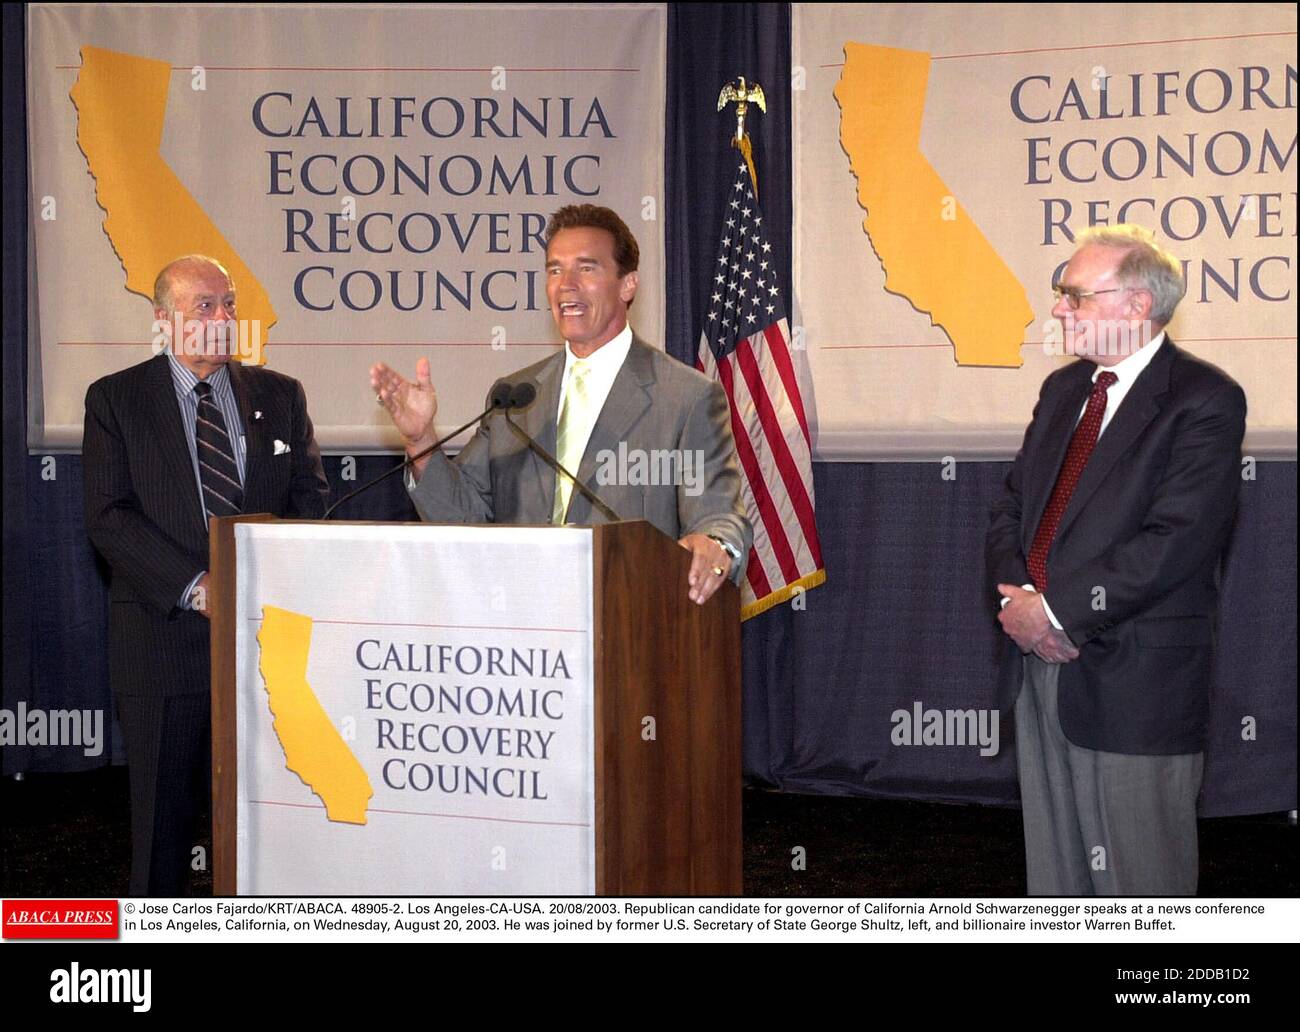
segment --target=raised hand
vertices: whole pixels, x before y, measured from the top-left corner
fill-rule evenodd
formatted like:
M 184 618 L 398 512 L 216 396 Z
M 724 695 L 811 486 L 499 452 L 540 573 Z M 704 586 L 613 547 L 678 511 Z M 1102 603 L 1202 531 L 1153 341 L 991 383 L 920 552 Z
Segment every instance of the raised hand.
M 377 363 L 370 369 L 370 384 L 379 402 L 387 409 L 395 426 L 406 440 L 408 451 L 418 450 L 434 442 L 433 423 L 437 408 L 437 396 L 431 381 L 429 360 L 421 357 L 417 362 L 415 382 L 410 381 L 384 363 Z

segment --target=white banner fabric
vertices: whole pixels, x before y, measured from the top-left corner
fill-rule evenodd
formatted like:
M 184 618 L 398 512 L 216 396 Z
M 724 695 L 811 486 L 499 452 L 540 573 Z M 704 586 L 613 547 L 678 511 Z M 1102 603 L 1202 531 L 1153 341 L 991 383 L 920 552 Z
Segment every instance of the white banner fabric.
M 662 347 L 662 207 L 666 14 L 663 4 L 247 5 L 29 4 L 27 70 L 31 210 L 30 443 L 32 449 L 79 448 L 86 387 L 99 377 L 156 355 L 151 296 L 155 276 L 169 260 L 191 253 L 210 254 L 231 269 L 241 318 L 258 324 L 245 351 L 303 382 L 320 446 L 337 451 L 396 450 L 400 441 L 368 387 L 368 367 L 381 360 L 413 377 L 417 357 L 430 356 L 440 399 L 438 430 L 448 432 L 477 414 L 495 378 L 549 356 L 560 346 L 545 293 L 543 230 L 551 212 L 570 203 L 596 203 L 618 211 L 639 241 L 641 285 L 631 319 L 643 339 Z
M 592 532 L 588 529 L 419 526 L 242 524 L 237 527 L 237 878 L 239 894 L 582 895 L 595 892 L 592 607 Z
M 795 4 L 793 16 L 796 336 L 806 345 L 815 393 L 816 455 L 823 459 L 1002 459 L 1015 455 L 1045 376 L 1070 360 L 1055 340 L 1051 283 L 1073 251 L 1073 234 L 1093 223 L 1135 222 L 1149 228 L 1186 267 L 1188 291 L 1168 331 L 1177 344 L 1225 370 L 1244 387 L 1249 403 L 1247 454 L 1294 457 L 1296 444 L 1296 7 L 1272 3 L 1179 5 L 1069 4 Z

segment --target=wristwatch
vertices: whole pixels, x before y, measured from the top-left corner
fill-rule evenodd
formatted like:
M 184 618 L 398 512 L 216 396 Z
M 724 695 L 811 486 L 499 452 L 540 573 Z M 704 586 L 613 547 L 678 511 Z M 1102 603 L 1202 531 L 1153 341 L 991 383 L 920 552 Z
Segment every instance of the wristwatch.
M 741 557 L 739 550 L 729 542 L 717 535 L 709 534 L 708 537 L 718 543 L 731 559 L 732 566 L 728 571 L 728 577 L 734 572 Z

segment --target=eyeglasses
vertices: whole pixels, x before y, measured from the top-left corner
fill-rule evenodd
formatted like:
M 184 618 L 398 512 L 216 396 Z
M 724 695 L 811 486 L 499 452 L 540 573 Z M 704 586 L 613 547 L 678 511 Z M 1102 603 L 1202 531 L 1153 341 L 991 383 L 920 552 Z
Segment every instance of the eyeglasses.
M 1088 291 L 1066 286 L 1058 282 L 1053 282 L 1052 287 L 1055 299 L 1059 302 L 1062 298 L 1066 299 L 1068 305 L 1071 310 L 1078 310 L 1080 304 L 1083 299 L 1107 293 L 1125 291 L 1133 288 L 1110 288 L 1102 290 Z

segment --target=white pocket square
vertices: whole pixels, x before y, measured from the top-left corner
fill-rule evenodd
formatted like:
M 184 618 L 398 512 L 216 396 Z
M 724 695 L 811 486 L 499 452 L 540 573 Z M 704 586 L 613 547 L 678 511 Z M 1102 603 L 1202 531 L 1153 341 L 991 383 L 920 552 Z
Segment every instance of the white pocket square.
M 279 455 L 289 453 L 291 449 L 290 445 L 280 440 L 276 439 L 273 443 L 273 454 L 278 456 Z

